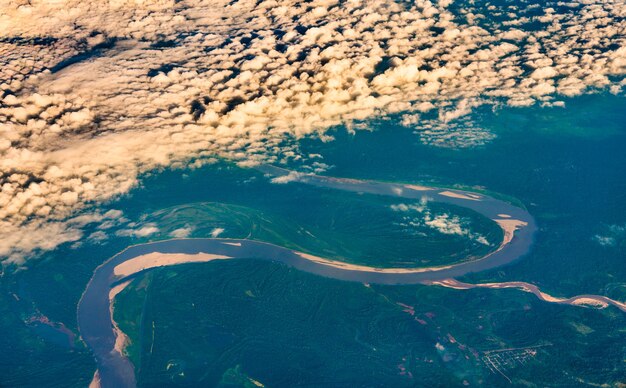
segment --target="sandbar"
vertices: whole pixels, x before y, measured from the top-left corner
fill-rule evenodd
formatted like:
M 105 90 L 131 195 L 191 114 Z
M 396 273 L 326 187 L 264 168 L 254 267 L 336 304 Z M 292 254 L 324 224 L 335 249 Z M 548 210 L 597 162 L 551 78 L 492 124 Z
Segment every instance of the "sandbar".
M 417 273 L 443 269 L 452 268 L 454 265 L 436 267 L 414 268 L 380 268 L 349 263 L 326 259 L 301 252 L 293 252 L 307 260 L 324 265 L 354 271 L 368 272 L 385 273 Z
M 438 281 L 427 281 L 423 284 L 430 285 L 436 285 L 459 290 L 464 290 L 478 288 L 500 289 L 511 288 L 517 289 L 534 294 L 538 298 L 543 301 L 550 303 L 562 304 L 574 306 L 588 306 L 598 308 L 605 308 L 612 305 L 625 312 L 626 312 L 626 304 L 609 298 L 604 296 L 592 295 L 577 296 L 570 298 L 557 298 L 539 290 L 537 286 L 529 283 L 523 282 L 482 283 L 474 284 L 461 282 L 451 278 Z
M 449 191 L 444 191 L 437 193 L 440 195 L 455 198 L 463 199 L 467 200 L 478 201 L 480 200 L 480 196 L 477 195 L 463 194 L 457 192 Z
M 598 308 L 604 308 L 608 307 L 608 303 L 606 302 L 595 299 L 584 297 L 580 297 L 582 298 L 577 298 L 571 302 L 572 304 L 577 305 L 589 305 Z
M 101 388 L 101 384 L 100 379 L 99 372 L 97 369 L 92 379 L 92 380 L 89 385 L 88 388 Z
M 431 191 L 435 189 L 428 187 L 419 185 L 409 184 L 405 184 L 404 187 L 405 187 L 412 190 L 419 191 Z
M 538 292 L 539 296 L 545 301 L 555 303 L 559 303 L 567 301 L 565 300 L 567 299 L 561 298 L 557 298 L 543 292 L 539 291 Z
M 206 262 L 216 260 L 232 259 L 232 257 L 227 256 L 203 253 L 193 254 L 175 254 L 167 253 L 153 252 L 148 254 L 135 257 L 118 265 L 114 268 L 114 274 L 122 277 L 126 277 L 144 270 L 152 268 L 180 264 L 198 262 Z
M 520 220 L 510 219 L 495 219 L 494 221 L 499 225 L 504 232 L 504 237 L 502 242 L 501 247 L 509 243 L 512 239 L 515 231 L 521 227 L 526 226 L 528 223 Z

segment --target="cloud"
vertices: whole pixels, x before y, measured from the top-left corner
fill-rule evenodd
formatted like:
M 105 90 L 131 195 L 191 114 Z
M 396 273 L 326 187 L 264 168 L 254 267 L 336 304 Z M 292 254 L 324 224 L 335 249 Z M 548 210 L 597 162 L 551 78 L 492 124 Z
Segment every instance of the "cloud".
M 301 173 L 296 171 L 291 171 L 287 174 L 282 176 L 278 176 L 273 178 L 270 180 L 272 183 L 279 184 L 284 184 L 297 181 L 301 179 L 301 178 L 305 175 Z
M 398 212 L 409 212 L 414 211 L 419 213 L 423 213 L 427 210 L 427 206 L 429 199 L 425 196 L 417 203 L 413 203 L 407 204 L 403 203 L 395 204 L 390 205 L 391 210 Z
M 104 241 L 108 239 L 108 235 L 104 232 L 101 230 L 91 233 L 87 238 L 87 240 L 91 242 L 96 242 L 96 243 Z
M 159 228 L 153 223 L 150 223 L 133 228 L 120 229 L 115 232 L 116 235 L 122 237 L 128 237 L 143 238 L 148 237 L 159 232 Z
M 530 77 L 534 79 L 543 79 L 552 78 L 558 75 L 559 74 L 557 70 L 552 67 L 548 66 L 546 66 L 537 69 L 533 71 Z
M 595 235 L 593 238 L 596 242 L 602 246 L 609 247 L 615 246 L 616 245 L 616 241 L 614 237 L 605 236 L 599 235 Z
M 189 237 L 194 228 L 189 227 L 185 227 L 183 228 L 179 228 L 172 231 L 169 235 L 174 238 L 184 238 Z
M 407 214 L 399 225 L 403 226 L 412 231 L 413 229 L 426 227 L 435 230 L 441 234 L 463 236 L 484 245 L 490 245 L 490 242 L 481 234 L 472 232 L 468 226 L 468 221 L 446 213 L 433 215 L 432 211 L 428 207 L 428 197 L 423 197 L 419 203 L 406 204 L 404 203 L 394 204 L 389 207 L 394 211 Z M 420 214 L 416 217 L 410 213 L 418 213 Z
M 604 247 L 616 247 L 622 245 L 626 240 L 626 225 L 621 225 L 615 224 L 613 225 L 609 225 L 604 228 L 604 233 L 594 235 L 592 239 L 600 245 Z
M 223 228 L 214 228 L 211 233 L 211 237 L 216 238 L 224 232 L 226 230 Z
M 443 234 L 460 235 L 464 235 L 468 232 L 461 227 L 460 219 L 457 217 L 452 217 L 447 214 L 439 215 L 432 218 L 429 216 L 427 216 L 424 223 L 431 228 L 436 230 Z
M 0 7 L 0 239 L 20 233 L 17 243 L 52 249 L 54 244 L 35 237 L 30 231 L 53 226 L 135 188 L 141 175 L 154 169 L 192 167 L 219 156 L 247 165 L 262 162 L 283 162 L 300 158 L 295 141 L 306 134 L 328 139 L 325 130 L 342 123 L 358 130 L 356 123 L 393 113 L 413 114 L 434 111 L 435 120 L 406 119 L 424 143 L 444 147 L 469 147 L 488 143 L 495 136 L 469 122 L 468 116 L 477 105 L 507 104 L 513 106 L 550 103 L 561 97 L 607 89 L 619 94 L 626 72 L 623 1 L 588 1 L 575 3 L 576 7 L 540 10 L 526 5 L 467 4 L 450 8 L 450 0 L 405 2 L 369 0 L 354 2 L 316 0 L 312 2 L 163 0 L 126 1 L 32 0 L 7 0 Z M 80 238 L 77 233 L 59 231 L 59 242 Z M 489 18 L 498 12 L 503 18 Z
M 111 210 L 104 213 L 98 212 L 87 212 L 75 217 L 60 221 L 48 221 L 44 219 L 36 219 L 29 223 L 20 225 L 13 225 L 6 221 L 0 221 L 0 229 L 3 233 L 0 242 L 0 257 L 5 257 L 4 262 L 12 264 L 23 264 L 26 257 L 36 256 L 46 251 L 52 250 L 60 245 L 81 240 L 85 235 L 84 231 L 87 226 L 96 227 L 103 225 L 118 226 L 123 224 L 127 221 L 119 210 Z M 104 241 L 108 237 L 104 231 L 100 230 L 90 234 L 87 239 L 92 242 Z
M 471 230 L 463 225 L 466 224 L 457 216 L 452 216 L 448 214 L 435 215 L 434 217 L 427 214 L 424 218 L 424 224 L 429 227 L 436 230 L 440 233 L 450 235 L 454 235 L 466 237 L 479 243 L 485 245 L 490 245 L 490 244 L 485 237 L 477 233 L 471 232 Z

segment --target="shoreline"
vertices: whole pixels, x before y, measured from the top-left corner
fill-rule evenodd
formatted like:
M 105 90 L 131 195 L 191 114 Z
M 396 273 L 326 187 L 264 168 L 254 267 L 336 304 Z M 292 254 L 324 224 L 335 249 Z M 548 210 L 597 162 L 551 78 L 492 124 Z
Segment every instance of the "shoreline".
M 115 335 L 116 339 L 115 341 L 114 350 L 120 353 L 120 354 L 124 354 L 124 350 L 126 346 L 130 343 L 130 339 L 119 327 L 116 321 L 113 319 L 114 315 L 114 300 L 116 296 L 128 286 L 131 282 L 131 280 L 127 280 L 111 288 L 109 295 L 109 308 L 112 319 L 113 328 Z

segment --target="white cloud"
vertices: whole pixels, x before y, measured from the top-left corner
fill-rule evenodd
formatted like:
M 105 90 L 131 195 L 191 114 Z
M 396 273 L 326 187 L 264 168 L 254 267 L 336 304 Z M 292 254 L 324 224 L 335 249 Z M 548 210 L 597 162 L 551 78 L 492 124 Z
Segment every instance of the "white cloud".
M 613 237 L 599 235 L 595 235 L 594 238 L 595 241 L 602 246 L 615 246 L 616 242 L 615 238 Z
M 189 236 L 193 230 L 193 228 L 189 227 L 182 227 L 184 228 L 179 228 L 172 231 L 169 235 L 174 238 L 184 238 L 189 237 Z
M 570 96 L 605 88 L 619 94 L 626 70 L 623 30 L 625 26 L 623 1 L 586 1 L 569 11 L 545 9 L 539 17 L 536 9 L 490 5 L 490 9 L 469 3 L 453 11 L 449 0 L 405 2 L 369 0 L 357 2 L 317 1 L 305 4 L 294 1 L 253 1 L 145 0 L 141 1 L 9 0 L 0 4 L 0 220 L 0 238 L 21 233 L 18 244 L 51 247 L 51 242 L 81 238 L 75 233 L 60 233 L 64 237 L 44 242 L 29 231 L 65 220 L 100 203 L 111 200 L 135 187 L 141 174 L 154 169 L 200 164 L 219 155 L 246 164 L 281 161 L 300 157 L 291 139 L 315 133 L 326 140 L 325 129 L 391 113 L 440 112 L 435 122 L 421 121 L 418 135 L 424 143 L 439 146 L 466 147 L 488 143 L 494 135 L 464 120 L 477 105 L 507 102 L 511 107 L 553 102 L 558 95 Z M 487 19 L 494 11 L 509 16 L 503 23 Z
M 13 225 L 6 221 L 0 221 L 0 228 L 3 232 L 0 242 L 0 257 L 5 257 L 5 263 L 22 264 L 26 257 L 35 256 L 43 252 L 52 250 L 64 243 L 76 242 L 84 237 L 84 229 L 89 226 L 99 226 L 105 224 L 117 226 L 126 222 L 120 210 L 111 210 L 103 214 L 99 212 L 90 212 L 61 221 L 48 221 L 41 219 L 36 219 L 29 223 L 21 225 Z M 107 238 L 103 231 L 97 231 L 90 234 L 87 239 L 93 242 L 101 241 Z
M 104 241 L 108 239 L 108 235 L 104 232 L 100 230 L 92 233 L 87 237 L 88 240 L 92 242 L 99 242 Z
M 467 231 L 461 227 L 460 219 L 457 217 L 451 217 L 446 214 L 438 215 L 434 217 L 427 216 L 424 223 L 428 226 L 438 231 L 443 234 L 462 235 L 467 234 Z
M 282 176 L 278 176 L 273 178 L 270 180 L 272 183 L 279 184 L 284 184 L 297 181 L 302 178 L 303 174 L 299 172 L 295 171 L 291 171 L 287 174 Z
M 413 203 L 407 204 L 403 203 L 393 204 L 390 206 L 391 210 L 398 212 L 407 212 L 414 211 L 420 213 L 422 213 L 427 210 L 427 206 L 429 199 L 425 196 L 417 203 Z
M 536 69 L 533 72 L 531 75 L 531 78 L 536 79 L 541 79 L 552 78 L 558 75 L 559 74 L 557 70 L 552 67 L 547 66 Z
M 428 214 L 424 218 L 424 224 L 429 227 L 436 230 L 440 233 L 450 235 L 464 236 L 481 244 L 486 245 L 490 245 L 485 237 L 477 233 L 472 232 L 468 227 L 464 226 L 465 223 L 457 216 L 452 216 L 448 214 L 442 214 L 434 216 L 434 217 Z
M 626 225 L 619 225 L 615 224 L 613 225 L 609 225 L 603 229 L 605 229 L 604 233 L 594 235 L 593 240 L 602 246 L 607 247 L 615 247 L 622 244 L 626 239 Z
M 149 224 L 142 225 L 138 227 L 134 228 L 121 229 L 115 232 L 116 236 L 129 237 L 144 238 L 150 236 L 159 232 L 159 228 L 153 223 L 147 223 Z
M 223 228 L 214 228 L 211 233 L 211 237 L 216 238 L 224 232 L 226 230 Z
M 398 224 L 405 227 L 409 230 L 416 228 L 426 227 L 433 229 L 442 234 L 462 236 L 470 239 L 484 245 L 490 245 L 489 241 L 480 234 L 472 232 L 467 225 L 467 221 L 455 216 L 446 213 L 433 215 L 427 205 L 428 201 L 428 197 L 423 197 L 419 203 L 406 204 L 402 203 L 394 204 L 390 206 L 391 210 L 402 213 L 408 213 L 403 218 L 403 222 Z M 416 212 L 420 215 L 416 217 L 410 214 Z

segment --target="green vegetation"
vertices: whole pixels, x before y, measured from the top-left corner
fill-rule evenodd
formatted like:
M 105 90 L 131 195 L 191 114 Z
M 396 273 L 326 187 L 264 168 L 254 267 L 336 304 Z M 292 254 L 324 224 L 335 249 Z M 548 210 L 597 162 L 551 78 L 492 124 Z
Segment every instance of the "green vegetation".
M 141 386 L 252 386 L 257 383 L 273 387 L 304 385 L 460 386 L 465 383 L 489 386 L 509 386 L 508 378 L 515 384 L 553 385 L 556 380 L 567 387 L 580 385 L 580 379 L 596 383 L 616 384 L 623 375 L 623 349 L 626 333 L 620 330 L 626 323 L 626 318 L 612 309 L 596 310 L 547 304 L 528 294 L 514 290 L 474 290 L 464 291 L 422 286 L 380 286 L 341 282 L 306 274 L 281 265 L 242 259 L 228 262 L 183 265 L 155 270 L 146 297 L 135 289 L 147 290 L 141 279 L 136 280 L 117 297 L 116 319 L 124 331 L 138 321 L 129 311 L 137 311 L 137 305 L 146 304 L 141 331 L 141 357 L 138 379 Z M 504 376 L 490 367 L 490 360 L 498 364 Z
M 51 382 L 57 382 L 64 387 L 83 387 L 88 385 L 92 378 L 95 367 L 95 362 L 86 348 L 77 340 L 70 349 L 68 339 L 61 334 L 56 333 L 44 325 L 38 326 L 35 322 L 29 323 L 36 314 L 29 300 L 17 297 L 8 288 L 15 279 L 3 276 L 0 280 L 0 291 L 2 295 L 0 299 L 0 327 L 2 331 L 0 338 L 0 348 L 2 352 L 0 366 L 0 386 L 6 387 L 43 386 L 50 386 Z M 74 373 L 68 374 L 68 370 Z
M 244 376 L 268 386 L 319 385 L 367 385 L 385 382 L 394 386 L 404 386 L 412 380 L 401 372 L 404 357 L 427 357 L 421 368 L 441 367 L 430 373 L 429 381 L 453 382 L 446 372 L 434 346 L 435 341 L 412 316 L 403 312 L 401 307 L 362 284 L 338 282 L 302 273 L 283 266 L 256 261 L 240 260 L 221 264 L 187 265 L 155 271 L 148 293 L 142 331 L 142 354 L 138 380 L 141 386 L 194 385 L 214 386 L 220 382 L 244 386 L 249 382 Z M 122 329 L 126 329 L 127 323 L 121 320 L 124 311 L 143 301 L 135 293 L 136 281 L 118 296 L 116 316 Z
M 238 365 L 233 368 L 228 369 L 224 374 L 218 385 L 219 388 L 234 387 L 253 388 L 260 387 L 264 387 L 264 385 L 258 381 L 251 378 L 245 374 L 242 370 L 241 365 Z
M 304 206 L 297 202 L 289 202 L 276 212 L 263 211 L 235 205 L 216 203 L 199 203 L 174 207 L 153 213 L 145 219 L 160 225 L 160 234 L 154 238 L 167 238 L 172 231 L 184 228 L 192 229 L 194 237 L 210 237 L 215 230 L 222 231 L 219 237 L 254 239 L 325 257 L 355 263 L 386 267 L 411 267 L 443 265 L 470 260 L 480 257 L 496 247 L 502 237 L 502 232 L 495 223 L 466 209 L 432 203 L 427 205 L 432 216 L 442 214 L 459 217 L 459 225 L 474 236 L 483 236 L 489 244 L 480 243 L 466 235 L 444 234 L 423 224 L 423 215 L 416 211 L 398 212 L 392 210 L 390 206 L 402 203 L 416 203 L 369 195 L 323 191 Z
M 142 347 L 141 343 L 143 339 L 141 335 L 141 331 L 148 292 L 148 287 L 150 286 L 153 273 L 149 272 L 135 282 L 133 288 L 134 296 L 140 302 L 132 306 L 128 305 L 123 309 L 118 309 L 117 297 L 114 301 L 114 307 L 116 315 L 119 319 L 125 323 L 124 332 L 133 340 L 125 346 L 125 353 L 135 365 L 141 365 L 141 355 Z

